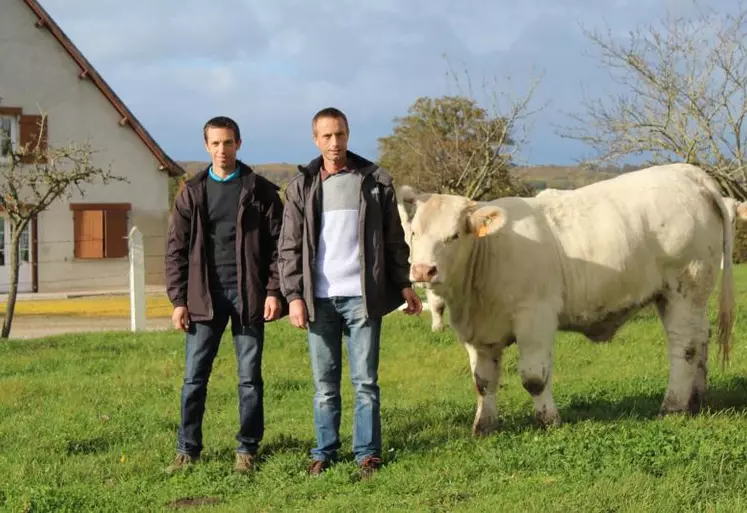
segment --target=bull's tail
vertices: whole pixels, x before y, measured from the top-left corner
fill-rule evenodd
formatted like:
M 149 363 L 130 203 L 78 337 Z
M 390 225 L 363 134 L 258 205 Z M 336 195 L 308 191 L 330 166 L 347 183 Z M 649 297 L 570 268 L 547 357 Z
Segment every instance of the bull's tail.
M 734 297 L 733 258 L 734 236 L 731 216 L 718 188 L 709 177 L 705 184 L 711 193 L 713 202 L 721 214 L 723 229 L 723 266 L 720 289 L 718 309 L 718 337 L 723 366 L 729 363 L 729 352 L 734 322 L 734 310 L 735 306 Z

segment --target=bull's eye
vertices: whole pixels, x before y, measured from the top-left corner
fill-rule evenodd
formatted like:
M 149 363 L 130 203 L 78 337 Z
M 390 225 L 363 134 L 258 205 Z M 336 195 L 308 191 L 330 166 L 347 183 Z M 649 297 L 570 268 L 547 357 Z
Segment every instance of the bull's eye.
M 444 240 L 446 242 L 450 242 L 455 240 L 459 237 L 459 233 L 455 233 L 446 237 Z

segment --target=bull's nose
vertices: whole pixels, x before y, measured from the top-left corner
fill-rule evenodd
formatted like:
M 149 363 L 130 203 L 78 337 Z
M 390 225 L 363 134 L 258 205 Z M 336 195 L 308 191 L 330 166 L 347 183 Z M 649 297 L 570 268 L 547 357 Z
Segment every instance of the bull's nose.
M 437 269 L 435 265 L 423 264 L 416 264 L 411 267 L 411 273 L 413 281 L 418 282 L 429 282 L 435 277 L 437 273 Z

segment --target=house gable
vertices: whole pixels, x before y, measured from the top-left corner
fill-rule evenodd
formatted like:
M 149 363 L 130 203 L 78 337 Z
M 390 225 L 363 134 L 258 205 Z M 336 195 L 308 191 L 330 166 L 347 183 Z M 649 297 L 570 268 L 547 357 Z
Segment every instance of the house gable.
M 79 71 L 78 77 L 94 86 L 106 100 L 118 115 L 118 122 L 120 127 L 132 130 L 157 160 L 159 170 L 166 172 L 170 176 L 179 176 L 184 174 L 184 170 L 173 160 L 168 156 L 107 83 L 40 4 L 37 0 L 3 0 L 8 2 L 17 1 L 24 4 L 31 12 L 36 19 L 35 23 L 29 24 L 28 30 L 39 30 L 44 31 L 50 36 L 78 67 Z M 0 95 L 2 95 L 3 82 L 0 78 Z M 23 113 L 32 115 L 39 113 Z M 0 107 L 4 107 L 1 102 Z

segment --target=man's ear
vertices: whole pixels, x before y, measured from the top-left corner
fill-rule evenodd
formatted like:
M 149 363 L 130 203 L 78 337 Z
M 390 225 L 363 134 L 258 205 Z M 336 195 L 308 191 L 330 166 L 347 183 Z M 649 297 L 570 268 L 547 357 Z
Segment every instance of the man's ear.
M 468 225 L 470 230 L 476 237 L 481 238 L 499 231 L 507 223 L 507 214 L 505 210 L 497 206 L 489 205 L 474 209 L 468 216 Z

